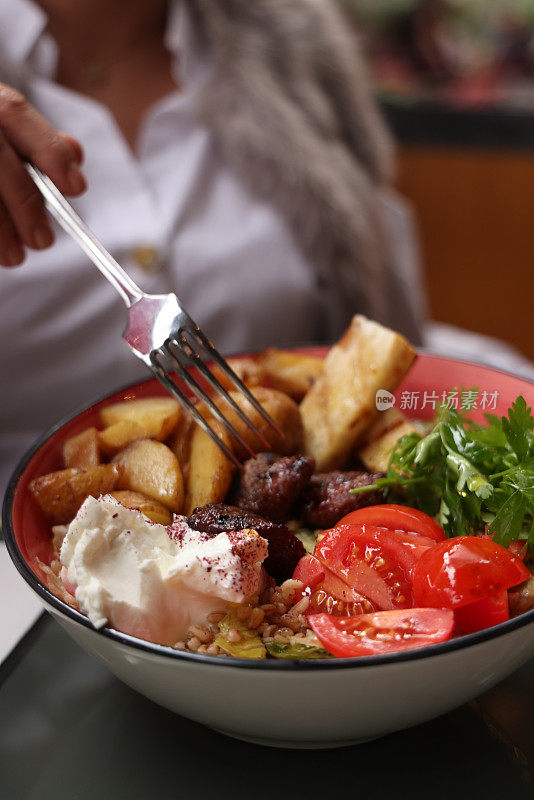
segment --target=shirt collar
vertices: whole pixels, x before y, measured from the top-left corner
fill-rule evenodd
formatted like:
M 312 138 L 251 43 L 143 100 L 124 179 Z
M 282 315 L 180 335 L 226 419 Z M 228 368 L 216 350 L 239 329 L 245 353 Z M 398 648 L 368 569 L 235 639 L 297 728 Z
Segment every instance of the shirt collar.
M 35 3 L 30 0 L 3 0 L 0 4 L 0 49 L 4 58 L 15 65 L 22 65 L 27 61 L 46 27 L 47 17 L 44 11 Z
M 51 77 L 51 73 L 55 71 L 55 43 L 48 37 L 44 36 L 47 23 L 47 14 L 32 0 L 0 0 L 0 50 L 3 59 L 16 66 L 28 65 L 36 72 Z M 165 44 L 169 51 L 177 57 L 176 67 L 180 72 L 181 79 L 188 83 L 202 77 L 206 66 L 205 59 L 192 21 L 182 0 L 171 0 L 165 37 Z

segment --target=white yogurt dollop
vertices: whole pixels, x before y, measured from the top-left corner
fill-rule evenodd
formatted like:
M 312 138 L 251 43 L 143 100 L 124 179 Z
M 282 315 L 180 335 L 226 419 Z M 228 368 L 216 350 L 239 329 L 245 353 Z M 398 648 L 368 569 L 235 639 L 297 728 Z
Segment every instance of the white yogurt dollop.
M 109 624 L 120 631 L 157 643 L 172 644 L 184 638 L 190 625 L 204 623 L 211 612 L 225 610 L 227 602 L 239 602 L 260 590 L 262 581 L 261 564 L 267 556 L 267 542 L 254 531 L 223 533 L 214 536 L 191 530 L 181 516 L 168 528 L 152 522 L 138 511 L 126 508 L 108 495 L 99 499 L 87 498 L 69 527 L 61 548 L 61 562 L 64 566 L 65 584 L 68 589 L 73 589 L 80 608 L 97 628 Z

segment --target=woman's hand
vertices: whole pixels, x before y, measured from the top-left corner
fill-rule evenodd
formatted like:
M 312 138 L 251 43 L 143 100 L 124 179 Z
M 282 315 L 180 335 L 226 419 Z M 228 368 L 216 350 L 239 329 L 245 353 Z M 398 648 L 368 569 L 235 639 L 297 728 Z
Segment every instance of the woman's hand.
M 0 264 L 7 267 L 17 266 L 25 259 L 25 246 L 39 251 L 53 244 L 54 236 L 44 205 L 42 197 L 23 165 L 23 160 L 30 161 L 51 178 L 61 192 L 74 197 L 86 189 L 86 183 L 80 167 L 83 157 L 82 149 L 77 140 L 54 129 L 29 103 L 24 96 L 12 88 L 0 83 Z

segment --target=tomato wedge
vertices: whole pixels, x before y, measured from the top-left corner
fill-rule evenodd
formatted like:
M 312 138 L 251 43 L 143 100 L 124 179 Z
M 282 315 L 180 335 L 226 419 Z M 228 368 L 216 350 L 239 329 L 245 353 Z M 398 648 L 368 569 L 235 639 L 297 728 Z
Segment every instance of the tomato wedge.
M 478 631 L 493 626 L 509 619 L 510 616 L 509 611 L 508 594 L 505 589 L 494 596 L 489 596 L 473 603 L 457 608 L 455 612 L 455 628 L 458 634 L 466 634 Z
M 309 554 L 300 559 L 293 574 L 293 579 L 301 581 L 307 589 L 311 591 L 317 587 L 325 577 L 326 569 L 313 555 Z
M 315 549 L 314 554 L 317 559 L 349 586 L 368 599 L 379 609 L 386 610 L 397 608 L 408 608 L 413 606 L 412 581 L 416 564 L 421 554 L 434 545 L 434 541 L 416 534 L 399 531 L 392 531 L 367 525 L 339 525 L 327 532 Z
M 391 504 L 385 504 L 362 508 L 350 513 L 341 519 L 338 525 L 346 523 L 355 524 L 369 524 L 376 527 L 392 530 L 416 533 L 438 542 L 446 539 L 446 535 L 442 528 L 428 515 L 414 508 Z
M 455 609 L 497 594 L 530 578 L 530 572 L 523 562 L 499 544 L 478 536 L 459 536 L 437 544 L 422 554 L 415 568 L 413 590 L 415 603 L 422 606 Z
M 524 561 L 528 553 L 528 546 L 526 540 L 517 540 L 510 543 L 506 549 L 511 553 L 519 558 Z M 479 534 L 480 538 L 488 540 L 493 541 L 493 537 L 487 533 Z
M 354 589 L 346 584 L 332 572 L 311 555 L 307 555 L 300 560 L 293 575 L 294 579 L 302 581 L 304 585 L 303 594 L 310 597 L 310 605 L 307 613 L 327 613 L 339 616 L 352 616 L 376 611 L 376 608 L 371 601 L 361 595 Z M 301 598 L 297 597 L 296 602 Z
M 307 620 L 325 648 L 333 655 L 341 658 L 385 654 L 426 646 L 444 641 L 450 638 L 453 629 L 454 615 L 452 611 L 442 609 L 416 608 L 415 609 L 388 611 L 347 618 L 334 617 L 327 614 L 310 615 Z

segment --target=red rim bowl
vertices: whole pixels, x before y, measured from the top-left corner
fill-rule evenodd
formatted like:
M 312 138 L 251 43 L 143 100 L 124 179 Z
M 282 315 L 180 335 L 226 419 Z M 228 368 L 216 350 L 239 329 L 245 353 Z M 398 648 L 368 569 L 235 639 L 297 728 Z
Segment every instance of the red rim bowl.
M 29 481 L 39 476 L 61 468 L 61 443 L 90 426 L 99 424 L 99 412 L 102 407 L 121 400 L 154 396 L 166 396 L 166 391 L 154 377 L 122 388 L 75 412 L 45 433 L 24 456 L 11 478 L 4 500 L 3 513 L 3 531 L 8 551 L 16 567 L 24 579 L 49 607 L 84 626 L 95 630 L 87 618 L 54 595 L 47 587 L 36 559 L 48 563 L 52 551 L 50 527 L 29 492 Z M 504 415 L 513 400 L 521 393 L 529 405 L 534 405 L 534 383 L 510 374 L 472 363 L 422 353 L 395 394 L 396 406 L 412 418 L 431 419 L 433 412 L 432 404 L 456 389 L 460 393 L 478 387 L 477 407 L 468 413 L 475 420 L 484 422 L 484 410 Z M 428 657 L 468 646 L 503 634 L 534 621 L 534 609 L 489 629 L 417 650 L 362 658 L 299 661 L 228 659 L 176 650 L 139 639 L 109 628 L 102 628 L 99 633 L 133 647 L 172 658 L 192 660 L 243 668 L 284 670 L 293 669 L 318 670 L 347 667 L 362 667 Z M 308 347 L 297 351 L 322 356 L 326 354 L 328 348 Z

